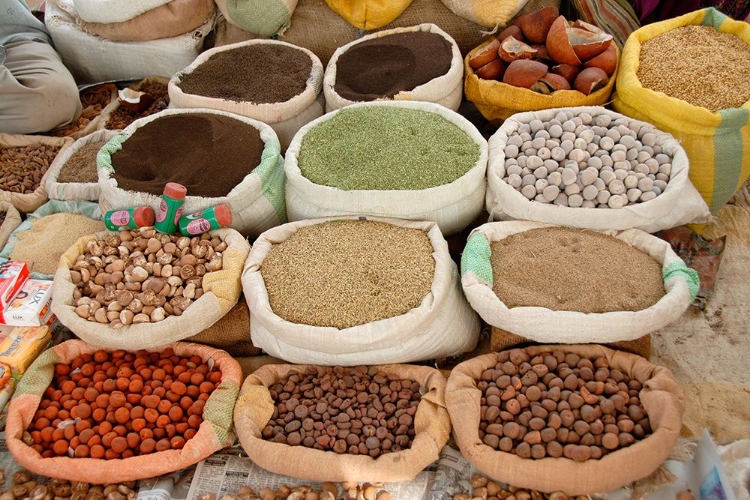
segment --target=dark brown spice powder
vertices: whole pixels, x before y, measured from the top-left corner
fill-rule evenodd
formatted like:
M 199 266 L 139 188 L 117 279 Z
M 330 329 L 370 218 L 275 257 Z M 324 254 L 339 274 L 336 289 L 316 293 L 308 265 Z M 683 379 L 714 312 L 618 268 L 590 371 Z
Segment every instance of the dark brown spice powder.
M 240 102 L 265 103 L 278 103 L 287 101 L 303 92 L 312 69 L 312 61 L 308 55 L 302 51 L 282 44 L 254 44 L 223 51 L 213 55 L 192 72 L 183 76 L 178 86 L 185 93 Z
M 161 117 L 139 128 L 123 144 L 123 148 L 112 155 L 113 176 L 121 189 L 161 195 L 166 182 L 176 182 L 186 186 L 188 196 L 216 197 L 225 196 L 259 165 L 264 147 L 259 131 L 255 127 L 228 116 L 205 113 L 187 113 Z
M 108 141 L 98 141 L 84 145 L 71 155 L 61 169 L 57 177 L 57 182 L 64 183 L 74 182 L 93 183 L 98 181 L 96 158 L 99 150 Z
M 335 91 L 343 98 L 353 101 L 368 101 L 385 97 L 392 97 L 402 91 L 409 91 L 447 73 L 450 67 L 452 56 L 451 44 L 442 36 L 434 33 L 418 32 L 398 33 L 368 40 L 358 44 L 345 51 L 337 60 Z

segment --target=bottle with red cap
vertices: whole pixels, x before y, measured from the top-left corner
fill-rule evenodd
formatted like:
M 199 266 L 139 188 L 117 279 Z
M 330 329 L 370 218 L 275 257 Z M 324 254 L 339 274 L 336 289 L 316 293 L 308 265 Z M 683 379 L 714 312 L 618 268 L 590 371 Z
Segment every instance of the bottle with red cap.
M 117 210 L 113 210 L 106 213 L 104 217 L 104 222 L 107 229 L 113 231 L 117 231 L 123 229 L 135 229 L 146 226 L 153 226 L 155 219 L 154 209 L 149 206 L 138 206 L 129 208 Z
M 179 229 L 182 234 L 186 236 L 192 236 L 199 235 L 208 231 L 228 226 L 232 223 L 232 215 L 231 208 L 226 204 L 220 204 L 183 217 L 179 221 Z
M 176 233 L 178 224 L 182 211 L 182 207 L 184 203 L 187 190 L 185 186 L 174 182 L 168 182 L 165 186 L 160 202 L 159 208 L 155 215 L 156 222 L 154 226 L 157 231 L 168 234 Z

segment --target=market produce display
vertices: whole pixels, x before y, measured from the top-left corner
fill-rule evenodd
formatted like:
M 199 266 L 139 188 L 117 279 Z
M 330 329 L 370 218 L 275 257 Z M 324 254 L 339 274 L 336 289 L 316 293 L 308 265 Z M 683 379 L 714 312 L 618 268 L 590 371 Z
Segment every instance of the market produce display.
M 125 128 L 136 120 L 156 113 L 167 108 L 170 103 L 166 81 L 156 79 L 146 79 L 133 87 L 131 92 L 125 92 L 125 98 L 121 96 L 115 101 L 115 105 L 103 115 L 101 128 L 109 130 L 117 130 Z
M 0 189 L 10 192 L 24 194 L 31 194 L 38 188 L 45 173 L 63 145 L 36 144 L 25 146 L 7 146 L 0 149 L 0 183 Z
M 75 138 L 80 138 L 93 132 L 97 127 L 100 117 L 104 110 L 111 102 L 117 98 L 117 91 L 116 86 L 112 83 L 96 85 L 85 88 L 80 91 L 80 99 L 83 110 L 81 116 L 74 122 L 70 124 L 58 127 L 49 132 L 49 135 L 56 136 L 67 136 Z

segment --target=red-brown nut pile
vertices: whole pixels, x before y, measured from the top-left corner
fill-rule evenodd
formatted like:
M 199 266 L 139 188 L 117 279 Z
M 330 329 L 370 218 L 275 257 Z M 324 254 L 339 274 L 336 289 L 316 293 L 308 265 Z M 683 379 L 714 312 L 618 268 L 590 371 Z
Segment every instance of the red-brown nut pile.
M 415 435 L 414 419 L 421 396 L 419 383 L 380 371 L 377 367 L 311 367 L 303 372 L 293 372 L 269 388 L 275 407 L 272 418 L 262 431 L 262 437 L 267 440 L 295 446 L 300 445 L 321 450 L 331 450 L 340 454 L 368 455 L 374 458 L 386 453 L 398 451 L 409 448 Z
M 0 147 L 0 190 L 24 194 L 33 193 L 39 186 L 42 178 L 62 147 L 42 144 L 35 144 L 23 147 Z
M 4 470 L 0 469 L 0 483 L 5 487 L 4 491 L 0 491 L 0 497 L 4 499 L 27 500 L 121 500 L 136 500 L 138 495 L 135 489 L 136 481 L 98 485 L 82 482 L 53 479 L 49 482 L 44 478 L 35 476 L 25 469 L 15 471 L 12 476 L 12 485 L 4 485 L 5 475 Z
M 71 270 L 71 280 L 76 286 L 73 305 L 76 313 L 82 318 L 118 328 L 126 325 L 161 321 L 170 315 L 181 315 L 188 306 L 203 295 L 202 281 L 205 274 L 222 269 L 222 253 L 228 245 L 217 237 L 211 238 L 208 233 L 190 238 L 183 236 L 157 233 L 153 227 L 143 227 L 135 230 L 110 233 L 101 240 L 92 240 L 86 244 L 86 252 L 78 258 Z
M 87 457 L 105 459 L 125 458 L 172 449 L 181 449 L 197 432 L 203 420 L 203 410 L 205 403 L 221 379 L 221 372 L 212 370 L 199 356 L 178 356 L 169 347 L 161 352 L 98 351 L 84 354 L 69 364 L 59 363 L 55 365 L 55 373 L 24 436 L 24 441 L 44 457 L 66 456 L 80 458 Z
M 652 433 L 648 417 L 639 399 L 641 383 L 618 370 L 610 367 L 606 358 L 586 359 L 575 354 L 554 351 L 530 357 L 524 350 L 515 349 L 499 353 L 497 365 L 483 372 L 477 386 L 482 392 L 479 436 L 485 444 L 501 451 L 515 454 L 523 458 L 565 457 L 578 461 L 597 459 L 613 451 L 628 446 Z

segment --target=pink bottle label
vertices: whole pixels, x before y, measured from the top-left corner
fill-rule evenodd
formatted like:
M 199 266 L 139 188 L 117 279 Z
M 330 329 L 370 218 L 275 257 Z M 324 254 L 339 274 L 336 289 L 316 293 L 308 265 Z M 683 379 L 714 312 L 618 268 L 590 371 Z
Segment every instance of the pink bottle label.
M 211 226 L 210 222 L 204 218 L 200 218 L 191 221 L 187 224 L 186 229 L 187 232 L 192 235 L 198 235 L 206 232 L 210 230 Z
M 178 226 L 179 224 L 179 220 L 181 217 L 183 206 L 181 206 L 175 211 L 174 222 L 175 226 Z
M 163 199 L 160 200 L 159 208 L 155 216 L 157 222 L 163 222 L 165 219 L 167 214 L 168 208 L 166 201 Z
M 119 226 L 120 227 L 129 225 L 130 219 L 130 213 L 126 210 L 118 210 L 111 214 L 110 219 L 111 223 L 115 226 Z

